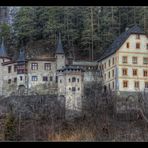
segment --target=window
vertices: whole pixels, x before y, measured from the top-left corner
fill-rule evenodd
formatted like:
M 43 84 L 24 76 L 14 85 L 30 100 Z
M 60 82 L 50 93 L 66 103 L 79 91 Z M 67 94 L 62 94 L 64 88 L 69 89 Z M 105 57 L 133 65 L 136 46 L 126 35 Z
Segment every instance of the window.
M 114 90 L 114 80 L 112 83 L 112 87 Z
M 17 78 L 14 78 L 14 82 L 17 82 Z
M 133 64 L 137 64 L 137 57 L 132 57 L 132 62 Z
M 134 83 L 135 88 L 139 88 L 139 81 L 135 81 L 135 85 Z
M 127 76 L 127 72 L 128 74 L 127 69 L 128 68 L 123 68 L 122 70 L 122 74 L 123 76 Z
M 137 76 L 137 69 L 133 69 L 133 76 Z
M 81 88 L 78 88 L 78 92 L 80 89 Z
M 79 82 L 79 77 L 77 80 L 78 84 Z
M 8 79 L 8 84 L 11 84 L 11 79 Z
M 104 76 L 104 77 L 106 81 L 106 73 Z
M 71 88 L 68 89 L 71 90 Z
M 138 33 L 136 36 L 136 39 L 140 39 L 140 35 Z
M 47 76 L 43 76 L 43 81 L 48 81 L 48 77 Z
M 71 79 L 69 77 L 69 82 L 71 82 Z
M 112 65 L 114 65 L 114 57 L 112 60 Z
M 72 87 L 72 91 L 75 92 L 76 91 L 75 87 Z
M 50 81 L 54 80 L 53 79 L 52 75 L 51 77 L 50 75 Z
M 108 62 L 108 66 L 110 67 L 110 59 Z
M 148 42 L 146 45 L 146 49 L 148 50 Z
M 11 66 L 8 66 L 8 73 L 11 73 Z
M 56 76 L 56 84 L 58 81 L 58 76 Z
M 143 71 L 143 76 L 146 77 L 148 76 L 148 71 L 146 70 Z
M 106 70 L 106 64 L 105 62 L 104 67 Z
M 136 49 L 139 49 L 140 47 L 140 43 L 136 43 Z
M 20 81 L 22 81 L 22 76 L 20 76 Z
M 143 64 L 148 64 L 148 58 L 143 58 Z
M 72 82 L 75 82 L 76 80 L 76 78 L 74 76 L 72 79 Z
M 145 88 L 148 88 L 148 82 L 145 82 Z
M 129 41 L 126 45 L 127 48 L 129 48 Z
M 114 77 L 114 70 L 112 70 L 112 77 Z
M 37 81 L 37 76 L 32 76 L 32 81 Z
M 108 74 L 108 78 L 110 79 L 110 71 Z
M 122 63 L 127 63 L 127 56 L 123 56 L 122 59 Z
M 44 70 L 51 70 L 51 63 L 45 63 L 44 66 Z
M 110 89 L 110 82 L 108 85 L 109 91 Z
M 60 80 L 60 83 L 62 83 L 62 80 Z
M 18 71 L 17 70 L 17 65 L 14 65 L 14 72 Z
M 38 70 L 38 63 L 32 63 L 31 65 L 31 69 L 34 70 Z
M 123 88 L 127 88 L 128 86 L 128 81 L 123 81 Z

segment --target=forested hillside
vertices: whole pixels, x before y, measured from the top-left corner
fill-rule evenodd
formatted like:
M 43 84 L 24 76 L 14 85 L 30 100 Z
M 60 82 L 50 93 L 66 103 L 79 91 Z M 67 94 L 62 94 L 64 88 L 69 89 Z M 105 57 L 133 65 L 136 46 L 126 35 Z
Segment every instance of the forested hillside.
M 37 54 L 46 53 L 53 53 L 56 47 L 57 35 L 58 32 L 61 32 L 63 44 L 66 54 L 72 53 L 75 59 L 82 59 L 91 60 L 96 59 L 97 55 L 103 50 L 109 46 L 112 42 L 119 34 L 125 30 L 125 27 L 135 24 L 138 24 L 144 31 L 148 33 L 148 6 L 85 6 L 27 6 L 23 6 L 18 9 L 14 7 L 11 11 L 12 20 L 12 24 L 10 25 L 5 24 L 1 25 L 1 33 L 5 38 L 5 40 L 9 53 L 12 54 L 22 46 L 26 46 L 27 51 L 30 53 L 39 53 Z

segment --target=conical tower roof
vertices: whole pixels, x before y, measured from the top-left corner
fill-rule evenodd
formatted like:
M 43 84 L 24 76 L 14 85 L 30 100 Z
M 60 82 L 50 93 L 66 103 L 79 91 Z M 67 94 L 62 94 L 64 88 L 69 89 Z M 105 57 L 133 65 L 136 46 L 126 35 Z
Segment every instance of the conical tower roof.
M 5 56 L 5 58 L 8 57 L 7 52 L 6 54 L 6 49 L 4 43 L 4 39 L 2 37 L 2 41 L 0 49 L 0 57 L 4 58 Z
M 21 48 L 20 51 L 19 56 L 17 62 L 25 62 L 25 53 L 24 48 Z
M 61 40 L 61 33 L 59 33 L 58 44 L 57 45 L 56 54 L 64 54 L 64 52 Z

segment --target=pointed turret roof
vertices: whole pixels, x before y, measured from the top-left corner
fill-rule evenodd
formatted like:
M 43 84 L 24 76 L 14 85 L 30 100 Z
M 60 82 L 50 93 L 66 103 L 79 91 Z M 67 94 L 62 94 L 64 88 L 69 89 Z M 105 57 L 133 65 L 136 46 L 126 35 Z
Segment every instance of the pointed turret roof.
M 4 38 L 2 38 L 2 41 L 0 49 L 0 57 L 4 57 L 2 58 L 7 57 L 8 57 L 7 52 L 6 54 L 6 49 L 4 43 Z
M 24 48 L 21 48 L 20 51 L 19 56 L 17 62 L 25 62 L 25 53 Z
M 56 54 L 64 54 L 64 52 L 61 40 L 61 33 L 59 33 L 58 44 L 57 45 Z

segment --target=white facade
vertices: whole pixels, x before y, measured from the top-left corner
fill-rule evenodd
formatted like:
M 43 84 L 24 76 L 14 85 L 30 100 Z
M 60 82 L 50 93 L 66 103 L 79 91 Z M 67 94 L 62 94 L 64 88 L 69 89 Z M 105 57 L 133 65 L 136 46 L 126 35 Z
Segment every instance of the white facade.
M 122 45 L 115 53 L 99 62 L 98 65 L 101 70 L 103 74 L 104 85 L 105 85 L 112 90 L 125 91 L 133 92 L 142 91 L 148 90 L 148 67 L 148 63 L 146 64 L 148 57 L 148 40 L 146 35 L 142 34 L 138 35 L 138 39 L 136 34 L 131 34 Z M 109 64 L 108 65 L 110 59 L 111 63 L 109 67 Z M 114 76 L 112 75 L 113 71 L 114 69 Z M 113 57 L 114 59 L 114 65 L 113 62 Z M 105 64 L 106 62 L 106 66 L 105 68 Z M 144 75 L 144 71 L 146 71 L 145 73 Z M 138 44 L 140 45 L 135 45 Z M 109 77 L 110 74 L 110 79 Z

